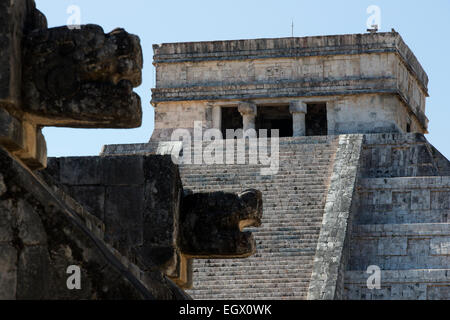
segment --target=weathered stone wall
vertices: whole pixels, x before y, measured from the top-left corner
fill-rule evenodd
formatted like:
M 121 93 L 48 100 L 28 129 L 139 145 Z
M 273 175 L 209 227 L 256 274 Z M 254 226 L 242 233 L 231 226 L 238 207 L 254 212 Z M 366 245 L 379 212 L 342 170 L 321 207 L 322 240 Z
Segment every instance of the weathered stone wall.
M 433 148 L 422 135 L 416 134 L 403 135 L 395 134 L 367 135 L 363 146 L 361 174 L 357 189 L 358 204 L 355 208 L 352 231 L 350 235 L 350 255 L 345 276 L 344 299 L 402 299 L 441 300 L 450 299 L 450 255 L 448 251 L 450 240 L 450 226 L 448 217 L 450 213 L 450 193 L 449 176 L 441 176 L 447 173 L 446 169 L 450 162 L 441 156 L 437 163 Z M 368 266 L 377 266 L 381 269 L 380 289 L 368 289 L 367 282 L 370 274 L 366 273 Z
M 156 267 L 172 278 L 176 279 L 180 277 L 179 263 L 181 258 L 181 254 L 178 248 L 178 232 L 180 203 L 183 191 L 177 165 L 173 164 L 170 156 L 156 156 L 76 157 L 50 159 L 47 172 L 62 185 L 65 190 L 105 224 L 105 240 L 132 261 L 140 261 L 148 268 Z
M 156 187 L 144 190 L 138 182 L 145 176 L 141 170 L 136 176 L 134 164 L 125 163 L 121 165 L 116 162 L 97 163 L 83 170 L 75 171 L 82 162 L 63 163 L 61 175 L 58 168 L 51 168 L 62 178 L 77 185 L 76 195 L 86 200 L 82 205 L 68 195 L 65 188 L 46 173 L 31 172 L 47 167 L 47 153 L 45 139 L 42 133 L 42 126 L 104 128 L 134 128 L 141 124 L 142 115 L 140 98 L 132 89 L 141 84 L 142 54 L 139 38 L 121 29 L 116 29 L 106 35 L 100 26 L 84 25 L 72 30 L 65 26 L 48 29 L 45 16 L 37 10 L 33 0 L 0 1 L 0 227 L 0 298 L 11 299 L 189 299 L 187 295 L 174 284 L 150 261 L 152 255 L 158 261 L 157 252 L 151 252 L 144 263 L 125 250 L 131 241 L 143 241 L 142 226 L 169 233 L 175 229 L 144 220 L 142 202 L 142 193 L 155 191 Z M 66 284 L 67 277 L 66 270 L 71 264 L 81 268 L 82 289 L 70 291 Z M 100 217 L 105 216 L 102 208 L 115 214 L 110 217 L 105 242 L 105 223 L 88 212 L 92 209 Z M 171 206 L 179 205 L 170 192 L 161 193 L 159 202 Z M 93 185 L 104 177 L 108 185 L 103 191 Z M 181 186 L 172 180 L 173 184 L 161 184 L 180 192 Z M 170 171 L 174 167 L 163 165 L 153 172 Z M 115 249 L 111 243 L 122 251 Z
M 347 77 L 361 78 L 366 77 L 382 77 L 391 78 L 396 76 L 395 68 L 399 61 L 396 55 L 389 53 L 374 54 L 323 56 L 284 58 L 276 58 L 239 60 L 209 61 L 182 63 L 159 63 L 157 76 L 156 88 L 171 88 L 184 87 L 190 85 L 206 86 L 223 85 L 230 85 L 240 81 L 244 83 L 262 82 L 270 80 L 275 82 L 285 80 L 298 81 L 307 79 L 314 81 Z
M 134 263 L 140 262 L 144 268 L 160 270 L 183 288 L 190 288 L 192 284 L 192 258 L 245 258 L 255 253 L 255 241 L 251 234 L 241 232 L 241 224 L 256 227 L 260 225 L 262 210 L 261 192 L 254 190 L 246 190 L 240 194 L 219 192 L 184 194 L 178 168 L 169 155 L 146 155 L 58 158 L 49 160 L 49 166 L 43 175 L 50 179 L 49 174 L 73 197 L 96 215 L 105 227 L 105 240 Z
M 212 116 L 212 107 L 203 101 L 184 101 L 182 102 L 169 102 L 160 104 L 156 110 L 155 108 L 155 126 L 151 141 L 171 141 L 171 136 L 174 130 L 181 128 L 190 130 L 193 134 L 194 122 L 197 121 L 201 121 L 205 129 L 214 128 Z
M 0 147 L 0 289 L 0 299 L 71 299 L 184 299 L 188 297 L 159 271 L 142 268 L 122 255 L 103 240 L 104 225 L 57 186 L 48 183 L 24 167 Z M 81 268 L 81 290 L 69 290 L 66 283 L 69 276 L 66 272 L 71 264 Z
M 409 134 L 405 135 L 399 134 L 384 134 L 382 135 L 366 135 L 363 151 L 362 176 L 366 178 L 389 177 L 401 177 L 432 176 L 446 175 L 445 171 L 440 170 L 433 156 L 433 149 L 423 134 Z M 441 162 L 449 164 L 448 160 L 444 158 Z

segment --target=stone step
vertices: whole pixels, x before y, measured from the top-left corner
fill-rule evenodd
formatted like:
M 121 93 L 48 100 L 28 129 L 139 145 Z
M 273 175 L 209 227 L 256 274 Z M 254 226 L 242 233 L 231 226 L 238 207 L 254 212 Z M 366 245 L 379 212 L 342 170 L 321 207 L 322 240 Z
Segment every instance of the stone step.
M 307 222 L 309 227 L 314 227 L 314 231 L 322 225 L 320 221 L 315 222 L 314 224 L 308 220 L 304 219 L 306 220 L 293 221 L 289 223 L 288 221 L 281 221 L 280 223 L 276 223 L 276 221 L 269 223 L 263 220 L 265 227 L 260 229 L 255 230 L 251 229 L 246 229 L 246 231 L 250 231 L 256 234 L 260 237 L 267 235 L 272 235 L 272 231 L 273 229 L 278 227 L 283 224 L 284 222 L 287 226 L 288 222 L 291 227 L 295 226 L 295 229 L 289 230 L 274 230 L 273 233 L 281 235 L 294 235 L 298 234 L 303 233 L 304 228 L 302 228 Z
M 431 209 L 415 210 L 413 211 L 401 206 L 394 207 L 390 210 L 380 211 L 372 211 L 368 210 L 366 205 L 364 209 L 360 209 L 355 220 L 355 223 L 360 225 L 365 224 L 402 224 L 425 223 L 446 223 L 450 222 L 450 209 Z
M 311 145 L 283 142 L 280 146 L 280 167 L 277 176 L 260 176 L 261 165 L 180 165 L 180 172 L 184 187 L 195 192 L 221 191 L 230 192 L 238 192 L 251 188 L 259 189 L 263 194 L 263 225 L 259 228 L 245 228 L 253 233 L 257 246 L 256 253 L 251 257 L 244 259 L 194 261 L 194 289 L 188 291 L 194 299 L 305 299 L 308 288 L 327 195 L 330 173 L 337 145 L 336 138 L 322 141 L 333 141 L 333 143 Z
M 263 282 L 263 280 L 256 280 L 253 282 L 241 283 L 234 281 L 233 286 L 233 290 L 227 290 L 227 294 L 233 293 L 233 291 L 244 290 L 248 293 L 252 290 L 259 292 L 266 290 L 271 290 L 295 288 L 298 290 L 300 288 L 307 289 L 308 287 L 309 280 L 301 281 L 297 281 L 283 282 L 281 281 Z M 220 283 L 214 284 L 209 283 L 206 287 L 206 285 L 201 287 L 195 287 L 200 293 L 202 289 L 211 290 L 219 290 L 227 288 L 228 281 L 224 283 Z
M 290 256 L 289 255 L 283 256 L 278 251 L 277 255 L 272 255 L 269 253 L 263 253 L 253 258 L 246 263 L 241 263 L 236 259 L 227 262 L 225 261 L 221 264 L 215 263 L 199 262 L 195 261 L 194 265 L 199 272 L 207 269 L 214 268 L 224 273 L 224 276 L 228 272 L 235 272 L 238 270 L 233 270 L 234 267 L 244 268 L 250 274 L 258 274 L 262 270 L 272 270 L 282 272 L 300 269 L 304 269 L 312 266 L 313 262 L 310 258 L 314 256 L 314 252 L 309 252 L 303 255 L 298 254 Z M 261 259 L 267 259 L 262 263 Z M 213 273 L 212 269 L 208 272 Z M 221 275 L 217 274 L 215 275 L 219 276 Z M 266 275 L 262 276 L 266 278 Z
M 238 188 L 243 186 L 254 185 L 260 186 L 263 185 L 268 184 L 273 187 L 278 187 L 274 190 L 284 189 L 285 190 L 306 190 L 305 187 L 310 187 L 314 191 L 322 191 L 327 187 L 328 181 L 308 180 L 301 181 L 293 178 L 284 179 L 272 181 L 258 181 L 258 179 L 250 179 L 247 181 L 241 177 L 236 177 L 231 180 L 215 178 L 214 179 L 210 179 L 202 177 L 197 177 L 199 178 L 191 179 L 181 178 L 184 182 L 184 186 L 197 186 L 196 183 L 202 183 L 201 187 L 205 188 L 218 187 L 222 185 L 228 188 Z
M 269 268 L 262 269 L 258 269 L 258 272 L 248 273 L 248 270 L 244 269 L 236 271 L 231 269 L 236 269 L 242 266 L 236 266 L 228 268 L 220 269 L 221 273 L 220 275 L 217 275 L 209 269 L 214 267 L 200 268 L 194 273 L 194 277 L 200 281 L 207 280 L 211 281 L 222 280 L 244 281 L 246 279 L 268 279 L 268 280 L 280 277 L 283 278 L 289 278 L 290 280 L 297 279 L 309 279 L 311 275 L 311 265 L 305 265 L 304 269 L 294 269 L 286 270 L 282 272 L 276 269 L 267 269 Z M 241 276 L 245 275 L 245 277 Z
M 309 285 L 309 279 L 301 280 L 287 280 L 286 282 L 278 281 L 268 282 L 264 282 L 260 279 L 255 279 L 246 283 L 233 282 L 233 289 L 227 289 L 226 292 L 227 294 L 231 294 L 235 291 L 240 290 L 245 290 L 248 294 L 249 290 L 253 290 L 261 292 L 280 289 L 295 290 L 300 291 L 300 289 L 307 290 Z M 213 283 L 209 282 L 205 283 L 202 282 L 194 283 L 194 290 L 201 292 L 203 290 L 222 290 L 228 287 L 229 281 Z
M 208 291 L 202 295 L 195 295 L 195 299 L 200 300 L 271 300 L 275 299 L 280 300 L 306 300 L 306 294 L 304 292 L 296 290 L 291 292 L 284 292 L 276 297 L 275 294 L 277 293 L 271 292 L 262 293 L 260 292 L 248 293 L 248 294 L 240 292 L 233 294 L 221 294 L 223 291 L 210 292 Z M 187 292 L 194 296 L 194 294 L 191 290 Z M 214 298 L 210 297 L 213 296 Z
M 266 279 L 268 275 L 275 275 L 284 278 L 294 278 L 298 275 L 305 273 L 311 273 L 310 266 L 311 265 L 307 265 L 302 268 L 299 267 L 282 271 L 274 269 L 265 269 L 264 276 Z M 214 280 L 226 280 L 235 279 L 235 276 L 240 276 L 245 272 L 233 267 L 228 268 L 222 275 L 217 275 L 212 272 L 207 272 L 202 276 L 206 279 L 214 276 Z M 262 279 L 261 274 L 255 273 L 250 274 L 244 273 L 248 276 L 247 279 Z M 210 263 L 207 267 L 217 267 L 217 265 Z M 194 273 L 194 275 L 197 275 L 201 272 L 197 269 Z
M 360 238 L 374 238 L 385 237 L 424 236 L 443 236 L 450 235 L 450 223 L 418 223 L 414 224 L 395 224 L 373 225 L 362 225 L 354 226 L 353 233 L 353 237 Z

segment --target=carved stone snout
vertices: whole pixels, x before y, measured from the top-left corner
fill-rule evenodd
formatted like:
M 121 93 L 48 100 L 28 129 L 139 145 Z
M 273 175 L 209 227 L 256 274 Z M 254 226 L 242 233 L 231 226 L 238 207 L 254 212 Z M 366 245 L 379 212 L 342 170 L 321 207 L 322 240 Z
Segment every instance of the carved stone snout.
M 133 88 L 141 84 L 143 60 L 139 37 L 117 28 L 106 35 L 100 26 L 92 25 L 84 25 L 77 29 L 70 30 L 66 27 L 61 27 L 34 31 L 26 36 L 25 45 L 23 81 L 24 109 L 36 124 L 46 126 L 53 126 L 99 128 L 132 128 L 140 126 L 142 118 L 141 103 L 139 96 L 133 92 Z
M 180 234 L 179 243 L 182 254 L 190 258 L 199 258 L 203 259 L 210 258 L 244 258 L 256 253 L 256 244 L 251 232 L 243 230 L 247 227 L 259 227 L 261 223 L 263 205 L 261 191 L 251 189 L 238 194 L 219 192 L 193 194 L 186 196 L 183 200 L 180 216 Z

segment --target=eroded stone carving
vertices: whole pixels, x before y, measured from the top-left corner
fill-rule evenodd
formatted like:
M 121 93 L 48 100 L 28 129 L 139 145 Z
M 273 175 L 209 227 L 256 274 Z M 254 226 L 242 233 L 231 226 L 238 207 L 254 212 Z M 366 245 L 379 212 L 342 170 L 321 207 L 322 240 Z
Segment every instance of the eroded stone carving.
M 24 56 L 25 62 L 23 84 L 24 111 L 30 113 L 37 124 L 57 126 L 84 127 L 132 128 L 140 126 L 142 116 L 140 98 L 132 89 L 141 84 L 141 70 L 143 66 L 143 61 L 139 38 L 129 34 L 124 29 L 117 29 L 106 35 L 100 26 L 92 25 L 85 25 L 78 29 L 70 30 L 66 27 L 55 28 L 31 32 L 26 38 Z
M 182 253 L 187 256 L 194 258 L 238 258 L 247 257 L 255 253 L 256 247 L 254 238 L 250 232 L 243 232 L 244 228 L 249 227 L 257 227 L 261 225 L 262 211 L 262 195 L 260 191 L 254 190 L 248 190 L 240 194 L 236 194 L 220 192 L 206 193 L 200 193 L 188 195 L 183 199 L 182 209 L 180 215 L 180 245 Z
M 133 92 L 133 88 L 141 84 L 143 61 L 139 38 L 119 28 L 106 35 L 101 27 L 94 25 L 88 25 L 72 30 L 66 27 L 61 27 L 48 29 L 45 16 L 37 10 L 33 0 L 19 0 L 15 1 L 1 1 L 0 6 L 0 109 L 0 144 L 20 159 L 31 169 L 43 169 L 46 165 L 46 143 L 41 131 L 43 126 L 73 127 L 82 128 L 133 128 L 141 126 L 142 116 L 141 103 L 138 95 Z
M 243 232 L 246 227 L 260 227 L 263 207 L 261 191 L 247 190 L 240 194 L 220 192 L 204 193 L 192 193 L 183 190 L 178 167 L 172 161 L 171 156 L 152 155 L 148 156 L 124 156 L 55 158 L 49 160 L 49 167 L 41 174 L 60 184 L 87 210 L 104 222 L 107 241 L 123 254 L 133 261 L 138 260 L 149 268 L 156 268 L 168 276 L 178 285 L 183 288 L 190 288 L 192 284 L 192 259 L 212 259 L 245 258 L 255 253 L 256 243 L 250 231 Z

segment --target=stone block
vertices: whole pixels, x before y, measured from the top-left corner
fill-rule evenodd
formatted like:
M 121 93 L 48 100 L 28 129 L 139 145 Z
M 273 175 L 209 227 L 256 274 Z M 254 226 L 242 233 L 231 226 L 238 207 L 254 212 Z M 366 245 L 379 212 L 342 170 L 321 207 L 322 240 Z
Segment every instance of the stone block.
M 360 293 L 360 299 L 365 300 L 389 300 L 391 299 L 392 291 L 392 287 L 390 286 L 382 286 L 381 289 L 377 289 L 371 290 L 366 287 L 362 287 Z
M 20 77 L 22 64 L 20 60 L 21 54 L 21 47 L 22 37 L 24 30 L 27 8 L 27 3 L 31 1 L 21 0 L 16 1 L 2 1 L 0 4 L 0 12 L 2 20 L 0 24 L 0 45 L 1 49 L 0 54 L 0 107 L 9 107 L 18 108 L 18 103 L 20 103 L 21 85 L 21 79 Z
M 450 298 L 450 285 L 446 285 L 444 284 L 442 285 L 432 285 L 428 286 L 427 291 L 427 300 L 449 300 Z
M 390 190 L 377 190 L 374 195 L 374 204 L 377 205 L 388 205 L 392 204 L 392 191 Z
M 178 236 L 176 232 L 178 221 L 178 214 L 181 203 L 182 191 L 181 179 L 179 175 L 178 168 L 172 161 L 170 156 L 152 156 L 145 158 L 144 163 L 145 191 L 145 206 L 143 214 L 144 224 L 144 237 L 145 245 L 162 247 L 174 245 Z M 166 183 L 157 183 L 162 180 Z
M 400 168 L 406 165 L 408 157 L 408 149 L 403 147 L 393 147 L 391 151 L 391 163 L 393 167 Z
M 425 284 L 421 283 L 410 283 L 406 284 L 393 284 L 391 292 L 391 300 L 426 300 L 427 296 L 427 288 Z
M 59 178 L 61 183 L 69 185 L 101 185 L 103 182 L 103 166 L 101 158 L 95 157 L 75 157 L 71 158 L 62 158 L 60 161 L 60 176 Z
M 430 253 L 431 255 L 444 256 L 450 256 L 450 236 L 448 237 L 433 237 L 430 241 Z
M 102 220 L 104 219 L 105 197 L 105 186 L 72 186 L 68 188 L 72 197 L 78 202 L 91 214 Z
M 423 144 L 416 147 L 417 148 L 416 153 L 417 151 L 417 163 L 425 164 L 428 163 L 433 163 L 432 155 L 430 150 L 426 144 Z
M 119 157 L 106 157 L 101 159 L 103 174 L 103 184 L 112 186 L 113 185 L 142 185 L 144 182 L 143 161 L 144 161 L 142 156 L 132 157 L 124 156 Z
M 51 269 L 50 260 L 47 247 L 43 246 L 33 246 L 29 247 L 25 246 L 21 251 L 19 257 L 17 275 L 17 299 L 22 300 L 34 299 L 37 300 L 48 299 L 51 292 L 50 287 L 53 273 Z
M 40 129 L 33 123 L 27 121 L 23 121 L 22 126 L 23 148 L 14 153 L 31 169 L 34 170 L 42 169 L 46 167 L 47 163 L 47 149 L 45 139 Z
M 5 201 L 0 201 L 0 243 L 10 243 L 13 239 L 13 222 L 12 217 L 16 212 L 16 208 L 13 204 L 11 200 Z
M 0 144 L 10 151 L 16 151 L 23 148 L 23 134 L 22 130 L 23 130 L 22 126 L 19 120 L 10 115 L 5 109 L 0 108 Z
M 43 226 L 39 216 L 31 206 L 29 203 L 23 200 L 18 201 L 17 218 L 17 223 L 19 232 L 18 235 L 25 246 L 26 245 L 32 246 L 41 245 L 45 245 L 47 241 L 46 232 Z
M 29 168 L 33 170 L 37 170 L 44 169 L 47 165 L 47 147 L 45 139 L 42 133 L 41 129 L 37 129 L 35 137 L 36 139 L 35 146 L 32 152 L 27 156 L 21 158 L 24 162 Z M 27 147 L 28 149 L 28 144 Z
M 393 210 L 400 211 L 406 211 L 410 209 L 411 203 L 411 193 L 409 192 L 392 192 L 392 198 Z
M 378 255 L 381 256 L 403 256 L 407 255 L 408 243 L 408 239 L 406 238 L 384 238 L 378 240 Z
M 106 232 L 106 239 L 121 252 L 126 252 L 143 244 L 143 225 L 144 193 L 143 186 L 112 186 L 106 188 L 105 209 L 105 215 L 104 219 Z
M 8 244 L 0 244 L 0 300 L 12 300 L 16 299 L 16 290 L 18 282 L 17 277 L 17 251 L 12 245 Z
M 430 190 L 424 190 L 419 189 L 417 190 L 412 190 L 411 195 L 411 210 L 425 210 L 430 209 L 430 200 L 431 202 Z
M 450 191 L 431 191 L 431 209 L 433 210 L 437 210 L 450 209 Z

